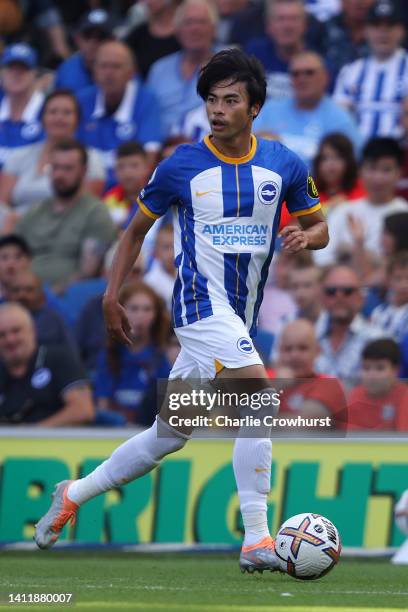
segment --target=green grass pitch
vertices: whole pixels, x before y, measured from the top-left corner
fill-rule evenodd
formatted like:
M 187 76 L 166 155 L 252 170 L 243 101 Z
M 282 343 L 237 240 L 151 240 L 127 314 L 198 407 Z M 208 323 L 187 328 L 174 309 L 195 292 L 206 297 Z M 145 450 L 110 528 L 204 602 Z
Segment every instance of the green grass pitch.
M 266 572 L 262 575 L 240 574 L 236 555 L 195 554 L 148 554 L 70 551 L 40 551 L 36 552 L 4 552 L 0 554 L 0 590 L 2 604 L 8 592 L 74 593 L 75 606 L 14 604 L 6 609 L 57 610 L 120 610 L 184 612 L 261 612 L 281 610 L 285 612 L 318 612 L 347 610 L 368 611 L 408 610 L 408 567 L 394 567 L 388 561 L 370 560 L 343 560 L 328 576 L 316 581 L 297 581 L 285 575 Z

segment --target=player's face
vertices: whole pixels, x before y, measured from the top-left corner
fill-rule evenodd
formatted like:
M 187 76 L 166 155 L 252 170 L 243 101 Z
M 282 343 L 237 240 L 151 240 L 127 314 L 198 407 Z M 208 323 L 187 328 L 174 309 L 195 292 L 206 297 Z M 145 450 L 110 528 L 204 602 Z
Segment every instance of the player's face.
M 27 318 L 21 312 L 8 312 L 0 317 L 0 357 L 8 366 L 23 364 L 31 357 L 35 347 L 35 336 L 33 326 Z
M 231 83 L 225 81 L 217 84 L 211 89 L 206 101 L 206 109 L 211 129 L 213 136 L 220 140 L 229 140 L 246 131 L 250 132 L 252 124 L 253 118 L 259 111 L 259 105 L 249 106 L 249 99 L 245 84 L 241 82 Z
M 60 140 L 66 138 L 71 138 L 74 134 L 78 124 L 78 118 L 76 108 L 73 100 L 67 96 L 58 96 L 49 101 L 43 116 L 43 120 L 44 128 L 48 135 L 53 140 Z
M 120 158 L 116 161 L 116 169 L 115 169 L 119 184 L 124 188 L 125 194 L 129 197 L 133 197 L 138 194 L 145 184 L 149 173 L 149 168 L 146 159 L 141 155 L 132 155 Z
M 387 57 L 393 53 L 401 44 L 405 33 L 404 27 L 400 24 L 390 24 L 385 21 L 371 25 L 366 28 L 366 37 L 373 54 L 382 57 Z
M 391 389 L 397 378 L 398 374 L 398 370 L 389 360 L 383 359 L 364 359 L 362 363 L 361 378 L 362 383 L 370 395 L 376 396 L 385 394 Z
M 148 340 L 150 335 L 150 331 L 156 315 L 155 307 L 150 295 L 141 292 L 134 295 L 128 299 L 124 306 L 132 331 L 132 336 L 135 341 Z
M 17 274 L 28 269 L 30 265 L 30 258 L 23 253 L 17 245 L 10 245 L 0 248 L 0 282 L 8 287 Z
M 12 63 L 2 69 L 2 84 L 5 91 L 8 95 L 17 95 L 29 92 L 34 85 L 36 75 L 35 71 L 20 63 Z
M 320 292 L 319 273 L 317 269 L 311 267 L 311 268 L 302 269 L 298 270 L 294 269 L 290 272 L 290 292 L 298 307 L 302 310 L 308 309 L 319 301 Z
M 393 296 L 393 302 L 396 306 L 400 306 L 408 304 L 408 268 L 401 267 L 399 268 L 395 268 L 391 275 L 390 280 L 390 288 L 392 292 Z
M 284 47 L 295 47 L 301 43 L 306 27 L 306 18 L 304 9 L 296 3 L 284 3 L 275 5 L 267 23 L 267 32 L 278 46 Z
M 375 203 L 385 203 L 394 197 L 396 187 L 401 175 L 401 171 L 396 161 L 392 158 L 385 157 L 375 161 L 366 160 L 362 165 L 361 175 L 364 185 L 368 193 L 368 198 Z
M 326 185 L 335 188 L 340 187 L 346 169 L 346 165 L 345 161 L 331 145 L 325 145 L 322 149 L 320 158 L 319 169 L 319 173 Z

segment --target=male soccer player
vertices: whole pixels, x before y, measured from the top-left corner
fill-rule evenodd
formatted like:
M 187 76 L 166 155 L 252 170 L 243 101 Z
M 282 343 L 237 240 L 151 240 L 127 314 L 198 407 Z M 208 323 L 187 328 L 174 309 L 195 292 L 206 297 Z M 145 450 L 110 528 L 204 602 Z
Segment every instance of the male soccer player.
M 169 385 L 186 378 L 213 379 L 217 377 L 240 380 L 257 379 L 263 381 L 262 390 L 274 393 L 263 364 L 250 338 L 256 332 L 256 321 L 270 262 L 272 258 L 282 203 L 286 199 L 288 209 L 299 218 L 300 226 L 286 226 L 282 232 L 284 237 L 283 248 L 293 254 L 304 248 L 321 249 L 328 243 L 327 227 L 320 209 L 318 194 L 303 162 L 293 153 L 278 142 L 258 140 L 251 134 L 252 123 L 263 105 L 266 95 L 266 84 L 263 70 L 258 61 L 235 49 L 218 52 L 202 70 L 198 83 L 198 92 L 205 101 L 212 133 L 197 144 L 180 146 L 173 155 L 159 165 L 139 198 L 140 208 L 120 241 L 104 300 L 104 311 L 108 333 L 128 346 L 132 341 L 132 333 L 123 309 L 118 303 L 118 292 L 140 250 L 145 235 L 155 221 L 172 207 L 174 217 L 177 276 L 173 295 L 173 324 L 181 345 L 181 351 L 171 371 Z M 104 462 L 85 478 L 58 483 L 50 509 L 37 525 L 35 539 L 40 548 L 47 548 L 53 544 L 70 518 L 74 519 L 79 506 L 99 494 L 140 477 L 157 466 L 163 457 L 182 448 L 189 437 L 188 432 L 176 429 L 165 421 L 161 411 L 152 427 L 126 441 Z M 240 564 L 242 571 L 277 570 L 277 559 L 267 523 L 267 497 L 270 486 L 271 454 L 270 427 L 260 427 L 256 438 L 238 436 L 234 447 L 233 462 L 245 532 Z M 158 436 L 158 426 L 167 433 Z

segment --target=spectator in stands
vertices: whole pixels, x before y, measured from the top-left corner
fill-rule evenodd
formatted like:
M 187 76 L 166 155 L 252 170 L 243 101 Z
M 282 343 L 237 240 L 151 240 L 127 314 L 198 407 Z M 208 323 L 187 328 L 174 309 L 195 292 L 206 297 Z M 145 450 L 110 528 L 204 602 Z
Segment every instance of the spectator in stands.
M 126 42 L 133 51 L 137 60 L 138 69 L 142 77 L 146 78 L 151 65 L 156 61 L 163 57 L 179 51 L 180 45 L 175 32 L 175 16 L 178 0 L 145 0 L 145 4 L 147 8 L 147 21 L 138 25 L 130 31 L 126 38 Z
M 153 263 L 144 278 L 144 282 L 153 288 L 164 300 L 169 310 L 172 308 L 172 298 L 174 285 L 176 277 L 176 269 L 174 263 L 174 247 L 173 226 L 170 224 L 165 224 L 160 227 L 156 235 Z
M 83 145 L 73 139 L 57 143 L 50 156 L 51 178 L 54 196 L 45 200 L 28 212 L 17 224 L 16 231 L 28 241 L 34 255 L 33 268 L 42 280 L 51 284 L 56 291 L 60 292 L 69 284 L 81 278 L 81 269 L 82 247 L 86 238 L 92 238 L 104 249 L 108 248 L 115 238 L 115 229 L 108 212 L 99 200 L 84 191 L 84 181 L 87 171 L 87 152 Z
M 362 155 L 361 176 L 367 196 L 355 202 L 351 207 L 347 204 L 339 205 L 328 218 L 330 238 L 329 245 L 319 253 L 315 253 L 315 261 L 320 265 L 329 265 L 336 262 L 341 255 L 345 253 L 349 254 L 361 247 L 366 251 L 375 255 L 381 254 L 381 233 L 385 217 L 395 212 L 408 212 L 408 203 L 395 195 L 398 182 L 400 178 L 403 159 L 403 153 L 397 142 L 389 138 L 376 138 L 369 141 L 364 148 Z
M 116 225 L 121 228 L 127 227 L 128 224 L 133 217 L 138 208 L 137 197 L 147 181 L 150 169 L 146 152 L 140 144 L 134 141 L 130 141 L 122 144 L 118 147 L 116 154 L 115 173 L 118 183 L 104 195 L 104 199 L 113 220 Z
M 152 91 L 135 76 L 135 66 L 131 51 L 127 45 L 118 41 L 108 41 L 99 47 L 95 65 L 95 80 L 97 85 L 82 91 L 78 97 L 82 112 L 79 138 L 85 145 L 96 148 L 103 157 L 105 168 L 108 174 L 106 189 L 111 188 L 115 183 L 114 170 L 115 152 L 119 145 L 130 140 L 138 140 L 149 154 L 151 161 L 155 160 L 162 140 L 161 117 L 157 101 Z
M 75 37 L 75 42 L 78 48 L 77 52 L 60 64 L 56 73 L 55 82 L 55 88 L 59 89 L 63 88 L 72 90 L 74 93 L 78 93 L 85 88 L 94 85 L 94 70 L 97 52 L 101 44 L 112 37 L 112 25 L 109 18 L 109 14 L 104 9 L 93 9 L 83 16 L 78 25 Z
M 127 422 L 147 425 L 153 422 L 158 408 L 154 401 L 150 402 L 157 379 L 168 377 L 170 367 L 164 351 L 169 332 L 169 320 L 164 303 L 151 288 L 142 283 L 130 283 L 122 288 L 119 299 L 127 314 L 131 327 L 132 347 L 120 345 L 115 341 L 108 339 L 108 348 L 100 355 L 95 382 L 95 392 L 98 408 L 104 410 L 114 410 L 125 416 Z
M 275 257 L 265 286 L 263 301 L 259 311 L 259 326 L 261 330 L 269 332 L 275 335 L 279 334 L 282 328 L 287 322 L 295 317 L 296 309 L 296 305 L 292 297 L 289 292 L 289 272 L 296 262 L 296 258 L 281 250 Z
M 332 133 L 324 137 L 320 143 L 318 151 L 313 163 L 313 176 L 320 195 L 320 200 L 327 215 L 340 203 L 351 202 L 361 198 L 366 194 L 360 177 L 358 166 L 350 139 L 340 133 Z
M 14 210 L 20 214 L 27 212 L 32 205 L 52 196 L 52 186 L 49 172 L 51 153 L 54 148 L 59 142 L 73 138 L 79 125 L 80 109 L 75 96 L 68 90 L 57 90 L 48 95 L 44 105 L 41 117 L 45 135 L 45 141 L 27 146 L 9 156 L 4 165 L 2 174 L 0 178 L 0 200 L 12 206 Z M 100 155 L 95 149 L 89 148 L 87 172 L 85 183 L 85 189 L 97 196 L 101 194 L 105 180 L 105 172 Z
M 401 111 L 401 100 L 407 88 L 408 74 L 408 52 L 401 48 L 405 33 L 402 17 L 397 4 L 390 0 L 377 0 L 369 11 L 366 34 L 370 49 L 370 54 L 367 58 L 358 60 L 343 67 L 337 79 L 334 95 L 334 100 L 355 114 L 362 137 L 365 141 L 375 136 L 399 137 L 399 119 Z
M 217 22 L 217 16 L 213 5 L 203 0 L 187 0 L 178 7 L 176 14 L 176 31 L 182 50 L 162 58 L 152 65 L 148 77 L 148 83 L 158 98 L 166 138 L 174 132 L 179 132 L 186 113 L 200 105 L 202 101 L 199 97 L 196 90 L 199 68 L 209 60 L 214 51 L 214 39 Z
M 307 320 L 314 325 L 315 331 L 318 336 L 323 332 L 324 326 L 327 322 L 321 300 L 321 281 L 322 271 L 311 261 L 300 262 L 292 267 L 289 272 L 289 291 L 297 307 L 295 315 L 296 319 L 301 318 Z
M 398 345 L 394 340 L 381 338 L 368 344 L 362 352 L 361 383 L 351 391 L 349 399 L 349 430 L 380 430 L 408 432 L 408 386 L 397 379 L 401 363 L 401 353 Z
M 401 113 L 401 124 L 402 134 L 399 142 L 402 149 L 404 153 L 404 160 L 401 179 L 398 185 L 398 194 L 408 200 L 408 95 L 403 98 Z
M 46 304 L 46 295 L 40 278 L 29 269 L 20 272 L 14 277 L 10 294 L 8 299 L 13 302 L 18 302 L 29 311 L 34 321 L 38 343 L 42 345 L 55 345 L 68 347 L 72 352 L 77 353 L 77 347 L 74 339 L 59 313 Z
M 363 296 L 360 281 L 357 274 L 352 268 L 345 266 L 334 266 L 325 273 L 323 280 L 323 304 L 327 311 L 328 321 L 326 328 L 323 333 L 319 336 L 320 354 L 316 362 L 316 371 L 339 378 L 348 386 L 356 374 L 360 365 L 360 358 L 362 350 L 369 341 L 381 335 L 381 331 L 363 319 L 360 313 L 363 303 Z
M 387 216 L 384 220 L 381 243 L 382 252 L 387 260 L 400 251 L 408 251 L 408 209 L 406 212 L 396 213 Z
M 30 269 L 32 261 L 32 252 L 26 240 L 20 236 L 13 234 L 10 234 L 0 237 L 0 301 L 9 300 L 14 280 L 17 275 Z
M 341 11 L 326 22 L 326 51 L 325 56 L 330 67 L 333 76 L 336 77 L 343 66 L 368 55 L 369 49 L 366 37 L 366 25 L 368 12 L 374 0 L 341 0 Z
M 289 96 L 292 90 L 289 72 L 289 65 L 292 59 L 305 49 L 305 37 L 307 26 L 307 17 L 302 0 L 269 0 L 267 4 L 266 25 L 266 35 L 249 41 L 245 47 L 245 51 L 256 56 L 263 64 L 266 71 L 268 87 L 267 94 L 269 99 L 278 99 Z
M 341 3 L 341 0 L 304 0 L 305 7 L 307 11 L 314 15 L 318 20 L 325 22 L 334 16 L 338 15 L 342 8 L 341 4 L 343 4 L 343 12 L 345 3 Z M 353 0 L 356 1 L 361 3 L 361 0 Z
M 34 49 L 23 43 L 18 43 L 6 47 L 1 58 L 2 71 L 1 71 L 3 95 L 0 102 L 0 169 L 11 152 L 27 145 L 43 139 L 43 134 L 39 118 L 44 100 L 44 94 L 36 89 L 37 63 L 37 55 Z
M 215 38 L 217 44 L 228 45 L 232 43 L 231 34 L 233 28 L 235 24 L 236 16 L 242 14 L 243 11 L 248 8 L 250 4 L 249 0 L 215 0 L 215 4 L 217 8 L 219 18 Z
M 372 313 L 371 320 L 374 325 L 382 329 L 385 335 L 390 336 L 398 342 L 401 342 L 404 336 L 408 331 L 408 251 L 401 251 L 392 258 L 387 269 L 388 291 L 388 298 L 386 302 L 376 307 Z
M 0 421 L 7 424 L 35 423 L 36 425 L 48 427 L 78 425 L 88 423 L 94 419 L 94 410 L 90 388 L 82 367 L 70 351 L 63 347 L 46 347 L 37 344 L 33 322 L 28 311 L 19 304 L 9 303 L 0 306 L 0 390 L 2 397 L 0 408 Z
M 278 358 L 275 369 L 267 371 L 271 377 L 279 379 L 279 386 L 284 389 L 280 396 L 279 416 L 285 416 L 299 414 L 307 418 L 319 418 L 330 416 L 336 421 L 338 426 L 345 421 L 345 407 L 346 403 L 344 393 L 337 379 L 328 377 L 315 372 L 314 364 L 319 352 L 319 346 L 317 342 L 313 325 L 308 320 L 299 319 L 288 324 L 283 330 L 279 342 L 279 349 Z M 337 425 L 334 421 L 333 426 Z
M 295 56 L 290 62 L 290 71 L 294 92 L 293 96 L 280 100 L 268 100 L 255 122 L 255 129 L 259 134 L 279 139 L 287 146 L 294 151 L 310 166 L 317 152 L 320 141 L 328 134 L 334 132 L 339 132 L 349 137 L 357 150 L 360 144 L 357 127 L 349 114 L 335 103 L 326 93 L 328 82 L 328 74 L 322 58 L 314 52 L 305 52 Z

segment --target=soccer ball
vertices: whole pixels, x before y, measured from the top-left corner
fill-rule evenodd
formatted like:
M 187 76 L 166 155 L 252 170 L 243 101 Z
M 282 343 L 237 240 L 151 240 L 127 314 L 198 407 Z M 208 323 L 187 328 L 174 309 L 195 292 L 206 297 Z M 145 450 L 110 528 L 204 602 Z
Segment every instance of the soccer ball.
M 296 578 L 308 580 L 320 578 L 331 570 L 338 562 L 341 550 L 341 543 L 338 531 L 331 521 L 321 515 L 313 513 L 302 513 L 292 517 L 282 524 L 277 534 L 275 545 L 281 569 Z

